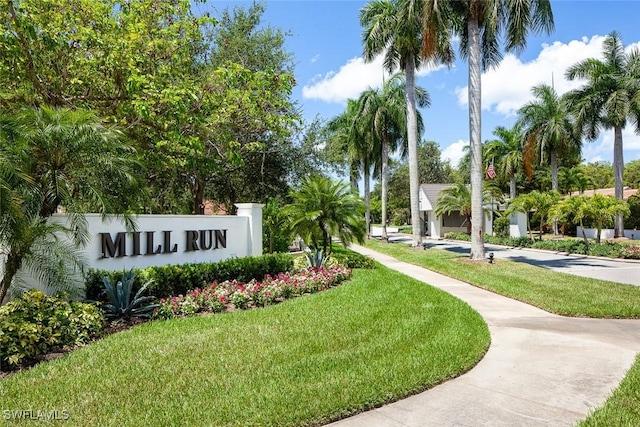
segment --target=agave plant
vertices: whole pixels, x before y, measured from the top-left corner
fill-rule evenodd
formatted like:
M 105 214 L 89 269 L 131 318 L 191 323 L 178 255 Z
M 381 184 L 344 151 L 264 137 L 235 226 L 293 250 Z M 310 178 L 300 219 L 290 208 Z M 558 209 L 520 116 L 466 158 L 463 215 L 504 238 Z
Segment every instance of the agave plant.
M 323 266 L 329 257 L 329 256 L 325 254 L 323 250 L 316 247 L 310 246 L 311 251 L 305 253 L 307 261 L 309 267 L 315 267 L 319 268 Z
M 150 318 L 154 310 L 159 305 L 155 304 L 146 304 L 154 300 L 155 296 L 148 296 L 142 297 L 141 295 L 153 281 L 148 281 L 138 290 L 133 298 L 131 298 L 134 276 L 133 269 L 128 272 L 123 272 L 122 279 L 114 286 L 107 278 L 103 277 L 102 278 L 106 294 L 110 303 L 103 306 L 106 318 L 127 319 L 134 317 L 143 318 Z

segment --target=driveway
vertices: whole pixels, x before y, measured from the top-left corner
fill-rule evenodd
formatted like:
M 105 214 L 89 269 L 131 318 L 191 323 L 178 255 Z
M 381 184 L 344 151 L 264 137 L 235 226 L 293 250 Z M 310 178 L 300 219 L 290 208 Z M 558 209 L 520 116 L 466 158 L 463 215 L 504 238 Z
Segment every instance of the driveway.
M 599 257 L 592 257 L 581 255 L 570 255 L 549 251 L 525 248 L 514 248 L 485 244 L 485 251 L 487 255 L 492 251 L 496 258 L 526 263 L 560 272 L 586 277 L 640 286 L 640 262 L 635 260 L 607 259 Z M 424 242 L 430 247 L 434 247 L 466 255 L 470 254 L 471 244 L 467 242 L 447 240 L 425 239 Z M 402 234 L 391 234 L 389 240 L 393 242 L 411 244 L 411 236 Z

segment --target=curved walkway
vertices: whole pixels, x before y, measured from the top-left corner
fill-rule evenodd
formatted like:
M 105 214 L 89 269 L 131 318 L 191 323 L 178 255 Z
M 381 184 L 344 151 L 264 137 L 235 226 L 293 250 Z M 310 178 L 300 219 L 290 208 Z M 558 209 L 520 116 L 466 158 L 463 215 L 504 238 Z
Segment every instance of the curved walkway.
M 372 257 L 386 266 L 441 289 L 465 301 L 481 314 L 489 326 L 492 342 L 488 352 L 478 365 L 466 374 L 426 391 L 399 401 L 331 424 L 342 427 L 458 426 L 568 426 L 586 417 L 590 411 L 600 406 L 625 375 L 640 350 L 640 321 L 574 318 L 562 317 L 470 285 L 414 265 L 408 264 L 366 248 L 353 245 L 354 250 Z

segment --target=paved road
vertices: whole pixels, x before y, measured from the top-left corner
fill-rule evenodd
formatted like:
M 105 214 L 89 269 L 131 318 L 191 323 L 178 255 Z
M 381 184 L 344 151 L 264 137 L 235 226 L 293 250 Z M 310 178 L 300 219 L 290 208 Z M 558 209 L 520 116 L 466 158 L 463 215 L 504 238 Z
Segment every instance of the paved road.
M 612 260 L 595 257 L 576 255 L 531 249 L 512 248 L 486 244 L 485 249 L 486 253 L 493 252 L 496 258 L 528 263 L 537 266 L 580 276 L 640 286 L 640 262 L 633 260 Z M 463 254 L 470 254 L 470 243 L 458 241 L 427 239 L 425 241 L 429 247 L 435 247 Z M 401 243 L 411 243 L 411 236 L 400 234 L 392 234 L 389 241 Z
M 467 302 L 482 315 L 489 327 L 491 335 L 491 345 L 485 357 L 468 373 L 426 391 L 388 405 L 333 423 L 333 427 L 435 427 L 459 426 L 478 427 L 523 426 L 570 426 L 585 418 L 591 410 L 600 406 L 624 376 L 640 349 L 640 320 L 570 318 L 554 315 L 539 309 L 413 265 L 401 262 L 391 257 L 354 245 L 354 249 L 372 257 L 386 266 L 441 289 Z

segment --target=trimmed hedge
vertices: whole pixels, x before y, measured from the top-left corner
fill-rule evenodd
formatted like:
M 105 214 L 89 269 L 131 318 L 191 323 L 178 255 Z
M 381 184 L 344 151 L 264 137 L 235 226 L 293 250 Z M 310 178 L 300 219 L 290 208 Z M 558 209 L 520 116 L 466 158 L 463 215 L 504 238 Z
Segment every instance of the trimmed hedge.
M 530 237 L 524 236 L 516 238 L 491 236 L 485 235 L 484 239 L 486 243 L 515 247 L 525 247 L 548 250 L 573 254 L 597 256 L 613 258 L 640 259 L 640 248 L 634 245 L 612 242 L 604 242 L 597 244 L 594 239 L 589 239 L 590 244 L 588 248 L 583 240 L 573 239 L 552 239 L 531 241 Z M 470 241 L 470 235 L 463 233 L 445 233 L 445 238 L 455 240 Z
M 167 298 L 172 296 L 183 295 L 189 291 L 209 284 L 213 282 L 222 282 L 228 280 L 237 280 L 243 282 L 248 282 L 252 280 L 261 280 L 267 275 L 276 275 L 293 269 L 293 257 L 288 254 L 279 253 L 224 260 L 216 263 L 193 263 L 177 265 L 156 266 L 138 269 L 134 269 L 135 278 L 133 288 L 134 294 L 145 282 L 152 281 L 145 295 L 152 295 L 158 298 Z M 90 269 L 85 278 L 86 298 L 90 300 L 106 301 L 102 280 L 103 276 L 116 284 L 121 277 L 123 271 L 113 271 Z

